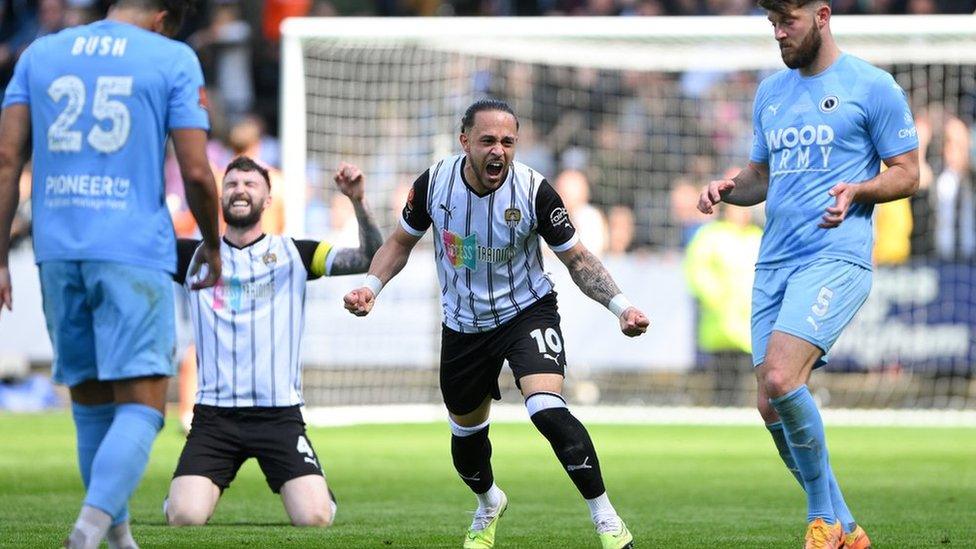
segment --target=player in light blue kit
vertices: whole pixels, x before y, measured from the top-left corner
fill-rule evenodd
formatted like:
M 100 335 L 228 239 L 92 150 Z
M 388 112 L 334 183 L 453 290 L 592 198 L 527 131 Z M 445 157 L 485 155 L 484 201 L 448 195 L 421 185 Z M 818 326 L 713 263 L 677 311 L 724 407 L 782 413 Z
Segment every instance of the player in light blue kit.
M 746 207 L 766 201 L 767 222 L 757 265 L 753 294 L 752 327 L 753 355 L 759 390 L 758 407 L 784 462 L 804 487 L 808 502 L 807 548 L 867 549 L 871 544 L 848 510 L 830 467 L 820 412 L 806 385 L 813 369 L 826 363 L 828 351 L 868 296 L 871 283 L 872 205 L 911 196 L 918 187 L 918 142 L 913 118 L 904 93 L 890 74 L 839 50 L 830 32 L 830 0 L 759 0 L 759 5 L 766 10 L 787 69 L 762 80 L 754 100 L 754 140 L 749 166 L 730 180 L 713 181 L 701 192 L 699 210 L 708 214 L 719 201 Z M 882 161 L 888 169 L 879 174 Z
M 173 372 L 174 324 L 172 274 L 176 267 L 174 230 L 163 198 L 163 157 L 167 132 L 172 136 L 186 188 L 187 198 L 205 241 L 201 262 L 208 266 L 200 287 L 213 285 L 220 275 L 216 187 L 204 152 L 209 124 L 200 65 L 190 47 L 162 36 L 176 33 L 190 4 L 189 0 L 119 0 L 106 19 L 38 39 L 21 56 L 4 98 L 0 118 L 0 306 L 12 307 L 11 281 L 7 262 L 12 214 L 18 202 L 18 179 L 30 145 L 33 152 L 32 198 L 34 251 L 39 266 L 45 314 L 54 352 L 54 379 L 70 387 L 81 475 L 87 491 L 81 511 L 65 546 L 95 549 L 107 535 L 110 547 L 136 547 L 128 528 L 127 502 L 142 477 L 154 439 L 163 423 L 166 383 Z

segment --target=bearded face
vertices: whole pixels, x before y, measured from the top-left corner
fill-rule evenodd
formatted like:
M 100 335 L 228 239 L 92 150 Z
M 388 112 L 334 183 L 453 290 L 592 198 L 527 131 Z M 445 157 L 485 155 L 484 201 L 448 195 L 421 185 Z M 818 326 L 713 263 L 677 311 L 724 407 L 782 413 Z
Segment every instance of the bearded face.
M 798 40 L 786 38 L 779 41 L 780 49 L 782 58 L 787 67 L 791 69 L 798 69 L 810 66 L 818 56 L 822 43 L 822 37 L 820 31 L 815 24 L 811 23 L 809 31 Z

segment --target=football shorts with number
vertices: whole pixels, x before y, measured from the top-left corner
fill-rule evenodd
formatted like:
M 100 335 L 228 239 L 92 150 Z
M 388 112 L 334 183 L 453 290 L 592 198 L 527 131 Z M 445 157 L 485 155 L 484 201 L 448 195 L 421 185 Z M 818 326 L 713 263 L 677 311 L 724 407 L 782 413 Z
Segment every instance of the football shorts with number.
M 527 375 L 543 373 L 565 374 L 566 361 L 555 292 L 551 292 L 523 310 L 509 321 L 492 330 L 476 333 L 459 333 L 446 326 L 442 327 L 440 382 L 443 399 L 449 411 L 458 416 L 476 410 L 490 394 L 495 400 L 501 399 L 498 378 L 504 361 L 508 360 L 518 387 L 521 378 Z
M 843 330 L 868 297 L 871 285 L 871 271 L 863 266 L 839 259 L 819 259 L 806 264 L 771 269 L 757 268 L 753 290 L 752 331 L 753 364 L 758 367 L 765 359 L 767 344 L 772 330 L 783 332 L 802 339 L 818 347 L 824 353 L 815 366 L 823 366 L 827 361 L 827 354 Z
M 285 482 L 305 475 L 323 475 L 319 460 L 308 438 L 299 406 L 283 407 L 252 407 L 224 408 L 197 404 L 194 408 L 194 413 L 191 430 L 173 476 L 196 475 L 210 478 L 222 491 L 230 485 L 244 461 L 252 457 L 256 458 L 269 486 L 274 493 L 278 493 Z

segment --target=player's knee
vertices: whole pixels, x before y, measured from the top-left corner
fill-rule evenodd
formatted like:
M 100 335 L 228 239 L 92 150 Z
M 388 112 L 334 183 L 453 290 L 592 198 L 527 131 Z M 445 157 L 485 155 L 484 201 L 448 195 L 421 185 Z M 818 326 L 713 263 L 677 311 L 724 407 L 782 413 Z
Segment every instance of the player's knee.
M 331 526 L 333 519 L 333 514 L 330 507 L 326 506 L 320 509 L 310 509 L 304 510 L 290 517 L 292 525 L 298 527 L 318 527 L 322 528 Z
M 206 524 L 209 518 L 209 512 L 199 506 L 185 505 L 181 504 L 178 502 L 170 502 L 166 509 L 166 517 L 167 521 L 170 526 L 200 526 Z
M 795 388 L 796 381 L 794 376 L 785 368 L 779 367 L 774 363 L 767 363 L 764 372 L 760 381 L 763 385 L 766 395 L 770 398 L 775 398 L 783 395 L 789 392 Z

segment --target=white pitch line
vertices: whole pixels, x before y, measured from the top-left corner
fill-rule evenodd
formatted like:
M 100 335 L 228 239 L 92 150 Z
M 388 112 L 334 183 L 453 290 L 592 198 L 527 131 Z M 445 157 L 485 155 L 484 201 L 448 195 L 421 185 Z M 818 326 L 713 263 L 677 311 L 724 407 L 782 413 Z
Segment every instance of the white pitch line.
M 761 420 L 756 410 L 749 408 L 713 408 L 622 406 L 571 406 L 572 413 L 586 424 L 720 425 L 761 425 Z M 823 409 L 821 413 L 826 426 L 951 427 L 963 427 L 976 428 L 976 410 Z M 304 413 L 306 421 L 313 426 L 343 426 L 364 424 L 415 423 L 446 422 L 447 414 L 443 406 L 426 404 L 384 405 L 320 407 L 305 408 Z M 510 404 L 493 404 L 491 414 L 492 422 L 528 422 L 527 412 L 523 406 Z

